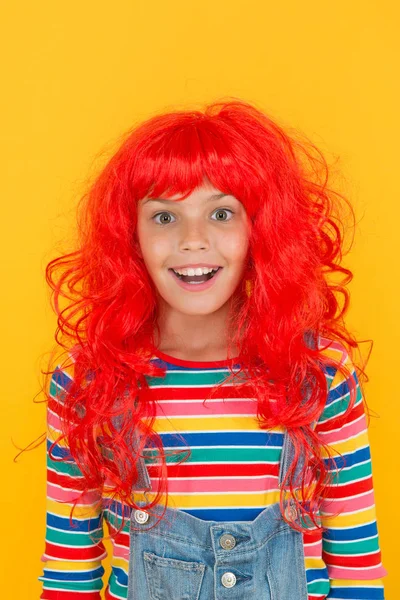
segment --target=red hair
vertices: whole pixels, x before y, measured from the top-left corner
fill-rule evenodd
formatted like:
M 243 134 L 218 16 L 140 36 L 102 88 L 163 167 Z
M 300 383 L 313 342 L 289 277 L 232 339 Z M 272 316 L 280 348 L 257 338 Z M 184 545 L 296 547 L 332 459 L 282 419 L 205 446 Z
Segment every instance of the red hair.
M 341 200 L 354 212 L 346 199 L 328 187 L 328 164 L 319 150 L 310 142 L 287 132 L 256 107 L 236 99 L 212 103 L 201 110 L 178 111 L 155 116 L 129 131 L 85 193 L 78 207 L 78 249 L 50 261 L 46 268 L 46 279 L 53 292 L 54 309 L 58 317 L 56 342 L 75 357 L 73 381 L 64 401 L 63 434 L 83 475 L 82 490 L 101 489 L 106 479 L 112 484 L 112 497 L 131 507 L 136 507 L 131 491 L 137 477 L 134 436 L 141 440 L 137 451 L 140 455 L 145 445 L 157 448 L 161 460 L 159 492 L 148 509 L 167 491 L 165 458 L 160 437 L 152 431 L 156 411 L 145 376 L 162 376 L 165 372 L 148 362 L 154 345 L 157 310 L 155 289 L 139 253 L 136 231 L 138 201 L 145 197 L 181 195 L 183 199 L 205 181 L 243 202 L 251 227 L 246 279 L 250 284 L 252 293 L 246 293 L 245 279 L 230 301 L 230 318 L 235 325 L 228 354 L 235 345 L 241 348 L 242 370 L 251 375 L 244 385 L 250 395 L 258 398 L 258 416 L 261 428 L 286 427 L 294 444 L 295 458 L 281 493 L 281 502 L 289 493 L 305 516 L 318 526 L 317 514 L 330 476 L 322 454 L 322 442 L 312 427 L 325 406 L 327 395 L 326 366 L 336 367 L 350 377 L 344 366 L 326 357 L 317 342 L 320 336 L 357 348 L 358 344 L 342 324 L 350 300 L 346 287 L 354 275 L 339 263 L 342 257 Z M 301 484 L 306 501 L 300 506 L 294 489 Z M 310 468 L 315 484 L 307 493 L 306 471 Z M 342 274 L 342 283 L 329 283 L 329 275 Z M 355 378 L 348 410 L 352 409 L 356 396 Z M 345 297 L 341 310 L 337 295 Z M 297 479 L 296 464 L 303 465 Z M 68 301 L 63 309 L 60 305 L 62 298 Z

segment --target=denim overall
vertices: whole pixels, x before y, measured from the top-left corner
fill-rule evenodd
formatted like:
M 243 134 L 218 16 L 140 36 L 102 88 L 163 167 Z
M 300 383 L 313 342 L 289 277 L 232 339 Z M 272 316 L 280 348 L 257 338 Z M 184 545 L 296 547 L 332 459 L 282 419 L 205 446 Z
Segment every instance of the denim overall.
M 237 521 L 223 522 L 201 520 L 187 513 L 167 507 L 163 519 L 155 526 L 157 518 L 140 509 L 132 510 L 130 530 L 130 554 L 127 600 L 308 600 L 302 534 L 292 528 L 282 519 L 279 503 L 266 507 L 252 522 Z M 293 448 L 289 435 L 285 434 L 280 465 L 279 484 L 281 484 L 293 456 Z M 143 458 L 140 458 L 138 487 L 150 489 L 150 481 Z M 164 507 L 154 506 L 151 512 L 160 515 Z M 296 511 L 294 506 L 286 504 L 286 511 Z M 138 502 L 139 507 L 144 506 L 146 502 Z

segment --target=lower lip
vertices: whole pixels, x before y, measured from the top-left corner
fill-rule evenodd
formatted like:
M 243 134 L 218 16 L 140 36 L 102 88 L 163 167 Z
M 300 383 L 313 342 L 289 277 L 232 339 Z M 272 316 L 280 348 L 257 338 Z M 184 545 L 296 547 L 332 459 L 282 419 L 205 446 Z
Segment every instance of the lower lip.
M 175 280 L 183 289 L 193 292 L 198 292 L 206 290 L 210 288 L 215 282 L 218 278 L 222 270 L 221 266 L 212 278 L 202 283 L 195 283 L 191 284 L 185 282 L 178 277 L 176 275 L 173 270 L 170 270 L 172 276 Z

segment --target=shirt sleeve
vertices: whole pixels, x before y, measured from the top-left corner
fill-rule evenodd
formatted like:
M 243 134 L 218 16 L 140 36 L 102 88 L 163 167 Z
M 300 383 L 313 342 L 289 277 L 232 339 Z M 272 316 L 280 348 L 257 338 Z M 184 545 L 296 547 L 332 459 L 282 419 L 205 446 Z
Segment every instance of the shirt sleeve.
M 384 600 L 384 588 L 382 579 L 387 573 L 382 564 L 377 525 L 372 474 L 370 449 L 362 390 L 352 361 L 343 346 L 342 361 L 356 380 L 356 399 L 352 409 L 343 422 L 343 416 L 350 404 L 351 375 L 347 378 L 337 369 L 330 387 L 325 408 L 316 426 L 322 440 L 329 445 L 337 467 L 330 470 L 334 475 L 321 508 L 322 525 L 325 529 L 322 539 L 323 557 L 330 577 L 330 591 L 327 598 L 332 599 L 361 600 Z M 328 454 L 324 453 L 325 460 L 329 466 Z
M 103 534 L 103 517 L 99 492 L 88 492 L 79 500 L 70 523 L 70 512 L 74 502 L 80 495 L 77 484 L 82 475 L 76 463 L 70 454 L 65 439 L 53 446 L 50 457 L 49 448 L 61 433 L 61 410 L 63 399 L 63 394 L 70 384 L 72 376 L 71 370 L 62 369 L 58 366 L 52 376 L 50 384 L 50 399 L 47 410 L 47 478 L 45 551 L 41 558 L 44 563 L 43 574 L 39 579 L 42 583 L 41 599 L 50 600 L 101 600 L 100 591 L 103 585 L 102 578 L 104 571 L 101 561 L 107 554 L 102 542 Z M 67 457 L 66 461 L 59 461 L 63 457 Z

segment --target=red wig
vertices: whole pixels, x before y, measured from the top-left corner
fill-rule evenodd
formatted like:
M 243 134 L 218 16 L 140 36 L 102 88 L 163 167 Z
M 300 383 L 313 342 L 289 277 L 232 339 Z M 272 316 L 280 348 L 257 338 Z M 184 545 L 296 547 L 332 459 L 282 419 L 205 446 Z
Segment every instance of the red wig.
M 322 444 L 313 426 L 325 406 L 327 395 L 326 366 L 336 367 L 349 377 L 344 366 L 326 357 L 317 342 L 319 336 L 344 343 L 349 352 L 359 345 L 342 324 L 350 300 L 347 285 L 353 278 L 351 271 L 341 266 L 343 240 L 340 203 L 344 201 L 355 215 L 348 201 L 328 187 L 328 165 L 314 144 L 286 132 L 255 106 L 235 99 L 213 103 L 201 110 L 178 111 L 155 116 L 128 132 L 111 158 L 89 185 L 78 207 L 78 246 L 75 251 L 56 258 L 47 264 L 46 275 L 58 320 L 55 342 L 74 356 L 74 380 L 64 400 L 63 435 L 83 475 L 82 490 L 102 489 L 105 480 L 111 483 L 111 496 L 129 507 L 136 507 L 131 490 L 138 476 L 136 461 L 145 446 L 154 445 L 160 456 L 160 488 L 149 509 L 167 492 L 165 458 L 160 437 L 152 429 L 156 412 L 145 376 L 162 377 L 165 371 L 150 364 L 157 318 L 156 290 L 140 255 L 136 233 L 138 200 L 148 197 L 170 197 L 178 193 L 182 200 L 206 180 L 223 192 L 235 196 L 245 206 L 251 229 L 245 279 L 230 300 L 230 319 L 234 324 L 230 348 L 240 347 L 247 393 L 258 398 L 258 417 L 261 428 L 268 429 L 278 426 L 286 427 L 295 447 L 295 457 L 281 493 L 281 502 L 290 495 L 302 513 L 318 526 L 317 514 L 330 476 L 321 452 Z M 330 274 L 342 274 L 342 283 L 329 282 Z M 349 412 L 356 398 L 356 380 L 353 382 Z M 300 506 L 295 489 L 303 488 L 304 500 Z M 309 493 L 306 479 L 311 471 L 314 484 Z M 342 310 L 336 295 L 345 297 Z

